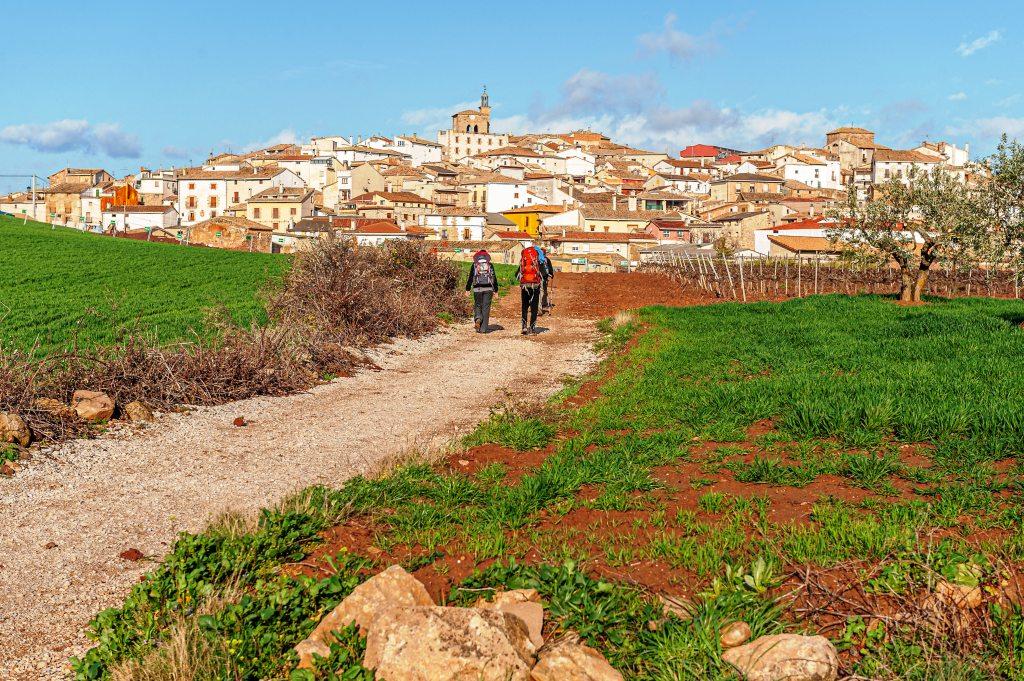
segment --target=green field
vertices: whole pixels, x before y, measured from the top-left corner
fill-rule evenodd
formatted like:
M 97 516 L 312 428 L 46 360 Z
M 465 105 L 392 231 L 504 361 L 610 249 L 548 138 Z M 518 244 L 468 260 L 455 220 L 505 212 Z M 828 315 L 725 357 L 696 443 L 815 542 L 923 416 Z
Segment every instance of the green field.
M 167 561 L 135 589 L 122 610 L 105 611 L 94 623 L 101 645 L 76 666 L 84 678 L 100 678 L 114 660 L 140 659 L 152 649 L 152 631 L 167 635 L 174 612 L 186 614 L 196 600 L 231 586 L 249 594 L 234 605 L 220 606 L 198 623 L 212 676 L 285 678 L 296 660 L 290 648 L 362 578 L 395 562 L 451 585 L 450 601 L 467 605 L 488 587 L 537 588 L 557 629 L 576 631 L 627 676 L 636 679 L 734 679 L 717 641 L 719 627 L 741 618 L 758 634 L 823 631 L 841 649 L 843 673 L 878 679 L 1024 679 L 1024 614 L 999 594 L 1024 568 L 1024 373 L 1018 369 L 1024 350 L 1024 302 L 964 299 L 907 308 L 880 297 L 823 296 L 780 303 L 643 309 L 638 320 L 609 328 L 608 347 L 619 348 L 598 373 L 584 406 L 557 400 L 546 413 L 495 415 L 468 438 L 458 466 L 409 465 L 378 479 L 355 478 L 338 489 L 316 488 L 269 512 L 243 533 L 233 521 L 181 540 Z M 968 629 L 918 609 L 939 581 L 981 590 L 984 604 Z M 326 555 L 315 552 L 318 532 L 337 523 L 371 529 L 373 545 Z M 817 579 L 850 581 L 857 595 L 831 597 L 820 587 L 803 593 L 823 611 L 809 616 L 783 595 Z M 361 678 L 359 636 L 348 630 L 332 660 L 352 678 Z M 285 577 L 279 567 L 299 559 L 322 566 L 327 579 Z M 653 593 L 669 593 L 690 603 L 688 616 L 664 618 Z M 474 467 L 475 447 L 491 442 L 507 448 L 506 458 Z M 912 614 L 902 620 L 883 616 L 900 611 Z
M 0 215 L 0 243 L 4 249 L 0 267 L 0 339 L 5 347 L 28 349 L 37 341 L 43 354 L 66 346 L 74 337 L 84 346 L 114 343 L 125 328 L 137 326 L 164 343 L 187 337 L 193 329 L 202 332 L 207 309 L 224 307 L 241 324 L 264 319 L 264 307 L 257 294 L 285 272 L 288 262 L 287 256 L 243 253 L 112 238 L 30 222 L 24 227 L 21 220 Z

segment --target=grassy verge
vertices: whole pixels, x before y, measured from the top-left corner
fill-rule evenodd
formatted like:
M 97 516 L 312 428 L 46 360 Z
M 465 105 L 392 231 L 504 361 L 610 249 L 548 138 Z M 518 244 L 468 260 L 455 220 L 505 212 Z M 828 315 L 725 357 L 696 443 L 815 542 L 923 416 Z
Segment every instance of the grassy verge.
M 76 665 L 81 678 L 102 678 L 113 666 L 155 654 L 198 600 L 235 589 L 258 601 L 309 588 L 288 564 L 299 560 L 342 584 L 322 600 L 303 599 L 301 625 L 287 612 L 270 607 L 264 620 L 230 630 L 247 652 L 236 672 L 282 679 L 296 660 L 280 640 L 263 650 L 257 643 L 278 629 L 297 642 L 352 584 L 374 570 L 398 561 L 455 602 L 468 602 L 486 588 L 533 586 L 541 592 L 556 630 L 575 629 L 632 679 L 729 678 L 716 637 L 721 625 L 742 618 L 759 634 L 783 630 L 824 632 L 841 647 L 844 672 L 873 678 L 962 679 L 1021 678 L 1024 671 L 1024 624 L 1016 588 L 1024 558 L 1023 404 L 1007 397 L 1024 394 L 1024 376 L 1016 368 L 1024 349 L 1019 301 L 961 300 L 905 309 L 883 298 L 826 296 L 783 303 L 647 309 L 609 338 L 614 371 L 590 388 L 588 403 L 564 399 L 553 413 L 497 413 L 476 432 L 448 466 L 408 465 L 378 479 L 354 478 L 339 489 L 313 488 L 280 509 L 266 512 L 254 527 L 225 534 L 223 527 L 180 539 L 170 558 L 135 589 L 123 608 L 103 612 L 93 625 L 99 645 Z M 925 604 L 939 581 L 981 589 L 982 604 L 965 619 L 931 616 Z M 319 543 L 321 530 L 367 529 L 368 538 Z M 657 594 L 669 594 L 687 603 L 684 614 L 665 615 Z M 223 647 L 226 635 L 211 628 L 206 640 Z M 338 658 L 355 660 L 349 645 Z
M 184 339 L 207 328 L 204 319 L 210 307 L 225 310 L 235 322 L 243 326 L 267 321 L 264 306 L 257 294 L 282 276 L 289 263 L 287 256 L 195 248 L 114 238 L 36 223 L 22 225 L 23 221 L 0 215 L 0 228 L 5 252 L 0 264 L 0 296 L 3 300 L 0 340 L 4 346 L 28 350 L 37 341 L 42 355 L 61 349 L 74 339 L 82 346 L 110 345 L 120 339 L 126 328 L 144 328 L 163 343 Z

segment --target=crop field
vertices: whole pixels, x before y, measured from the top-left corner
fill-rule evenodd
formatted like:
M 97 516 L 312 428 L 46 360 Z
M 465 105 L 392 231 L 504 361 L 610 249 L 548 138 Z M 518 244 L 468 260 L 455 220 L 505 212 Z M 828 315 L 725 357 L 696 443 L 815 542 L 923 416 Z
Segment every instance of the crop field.
M 1024 302 L 964 299 L 904 308 L 882 297 L 820 296 L 779 303 L 648 309 L 606 327 L 609 357 L 597 373 L 538 410 L 497 413 L 465 441 L 465 449 L 434 465 L 407 465 L 377 479 L 355 478 L 339 489 L 312 488 L 249 522 L 229 516 L 202 534 L 183 536 L 168 559 L 137 586 L 122 608 L 103 612 L 93 624 L 99 645 L 75 665 L 82 678 L 101 678 L 117 664 L 166 661 L 167 648 L 154 643 L 176 632 L 202 648 L 211 668 L 248 678 L 286 678 L 297 660 L 291 649 L 359 580 L 395 562 L 406 566 L 442 601 L 467 604 L 488 588 L 538 588 L 554 631 L 573 629 L 631 679 L 734 679 L 722 659 L 717 634 L 724 624 L 743 619 L 756 636 L 780 631 L 821 632 L 840 648 L 843 673 L 881 679 L 1024 679 L 1024 626 L 1018 585 L 1024 563 L 1024 374 L 1018 369 L 1024 352 Z M 934 604 L 940 583 L 978 592 L 979 605 L 952 614 Z M 358 679 L 361 639 L 350 631 L 336 648 L 331 665 Z
M 288 264 L 287 256 L 233 252 L 112 238 L 36 223 L 22 224 L 21 220 L 0 215 L 0 239 L 4 253 L 0 263 L 0 340 L 5 348 L 29 349 L 38 342 L 41 355 L 58 351 L 74 341 L 85 347 L 113 343 L 129 328 L 137 328 L 165 343 L 210 331 L 205 318 L 210 310 L 225 311 L 238 323 L 262 322 L 266 314 L 258 293 L 281 276 Z

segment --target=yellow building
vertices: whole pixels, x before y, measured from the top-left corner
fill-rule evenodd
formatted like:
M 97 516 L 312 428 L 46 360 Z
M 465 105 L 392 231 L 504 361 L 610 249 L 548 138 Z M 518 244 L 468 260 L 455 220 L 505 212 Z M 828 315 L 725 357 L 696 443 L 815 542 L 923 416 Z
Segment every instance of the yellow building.
M 534 237 L 539 235 L 541 221 L 549 216 L 565 212 L 566 208 L 562 206 L 541 204 L 512 209 L 501 213 L 522 230 Z

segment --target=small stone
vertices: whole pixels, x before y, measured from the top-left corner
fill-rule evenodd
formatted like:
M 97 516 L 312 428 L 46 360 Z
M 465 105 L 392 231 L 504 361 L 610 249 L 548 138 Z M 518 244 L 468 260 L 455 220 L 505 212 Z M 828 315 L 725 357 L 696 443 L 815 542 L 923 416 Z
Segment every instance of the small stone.
M 609 664 L 605 658 L 596 650 L 577 642 L 561 641 L 541 650 L 537 664 L 531 672 L 531 681 L 622 681 L 623 676 Z
M 238 416 L 232 422 L 234 426 L 239 427 L 243 427 L 247 426 L 247 422 L 244 416 Z
M 733 666 L 746 681 L 834 681 L 838 678 L 839 662 L 835 646 L 827 639 L 821 636 L 806 636 L 791 634 L 780 634 L 761 637 L 747 644 L 725 650 L 722 655 L 722 660 Z
M 974 610 L 983 604 L 983 594 L 980 586 L 972 587 L 943 580 L 936 583 L 935 596 L 946 604 L 962 609 Z
M 119 557 L 124 560 L 132 562 L 136 562 L 142 559 L 144 555 L 138 548 L 130 548 L 119 553 Z
M 71 404 L 77 415 L 84 420 L 94 422 L 100 422 L 108 420 L 113 416 L 115 405 L 113 399 L 104 393 L 90 390 L 76 390 L 73 394 Z
M 8 461 L 0 465 L 0 475 L 9 476 L 13 476 L 17 469 L 12 465 L 13 462 Z
M 50 541 L 51 542 L 47 542 L 44 546 L 44 549 L 48 549 L 46 550 L 52 549 L 57 547 L 57 543 Z
M 458 459 L 458 464 L 463 467 L 465 467 L 469 466 L 470 462 L 468 460 L 462 459 Z
M 14 413 L 0 413 L 0 443 L 12 443 L 25 447 L 31 442 L 31 434 L 29 429 L 22 418 L 18 415 Z
M 750 638 L 752 634 L 751 630 L 748 624 L 742 621 L 737 621 L 723 627 L 720 632 L 719 642 L 723 649 L 732 648 L 746 643 Z
M 122 413 L 126 419 L 132 422 L 148 422 L 154 420 L 154 415 L 151 409 L 140 401 L 134 401 L 125 405 L 122 409 Z
M 683 599 L 665 595 L 661 595 L 659 598 L 662 604 L 663 612 L 666 616 L 673 616 L 687 620 L 692 618 L 692 607 L 690 603 Z
M 78 417 L 74 409 L 58 400 L 50 398 L 39 398 L 34 401 L 33 405 L 35 409 L 62 419 L 73 419 Z

